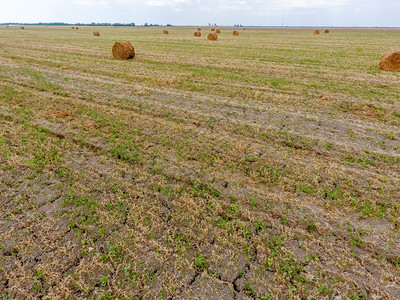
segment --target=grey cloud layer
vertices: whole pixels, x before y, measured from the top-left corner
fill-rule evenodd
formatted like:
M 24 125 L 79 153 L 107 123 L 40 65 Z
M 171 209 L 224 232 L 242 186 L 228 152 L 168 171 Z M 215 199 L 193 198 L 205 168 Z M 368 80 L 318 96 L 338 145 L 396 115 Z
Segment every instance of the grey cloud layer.
M 149 23 L 188 25 L 215 23 L 222 25 L 230 25 L 239 23 L 247 25 L 315 25 L 340 26 L 400 26 L 400 0 L 338 0 L 334 1 L 318 0 L 183 0 L 83 0 L 61 1 L 39 0 L 34 1 L 20 0 L 7 1 L 0 0 L 0 22 L 29 22 L 52 21 L 75 22 L 134 22 L 138 24 Z

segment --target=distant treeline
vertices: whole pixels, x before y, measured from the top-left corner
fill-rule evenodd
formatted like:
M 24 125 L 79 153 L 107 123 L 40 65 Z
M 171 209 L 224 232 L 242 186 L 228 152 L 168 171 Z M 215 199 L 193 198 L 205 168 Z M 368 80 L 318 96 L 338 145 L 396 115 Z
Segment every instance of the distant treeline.
M 53 22 L 47 23 L 41 22 L 37 23 L 0 23 L 0 25 L 30 25 L 49 26 L 123 26 L 127 27 L 128 26 L 135 26 L 135 23 L 93 23 L 95 22 L 89 23 L 73 23 Z

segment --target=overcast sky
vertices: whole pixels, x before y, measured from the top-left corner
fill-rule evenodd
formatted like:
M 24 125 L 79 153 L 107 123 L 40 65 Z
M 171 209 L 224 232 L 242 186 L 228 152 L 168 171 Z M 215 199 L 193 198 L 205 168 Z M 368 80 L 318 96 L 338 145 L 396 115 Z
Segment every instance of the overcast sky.
M 383 26 L 400 27 L 400 0 L 243 0 L 60 0 L 0 0 L 0 23 L 9 22 L 52 22 L 56 21 L 74 23 L 81 22 L 85 23 L 96 22 L 118 22 L 125 23 L 134 22 L 139 25 L 146 23 L 185 25 L 206 25 L 213 22 L 222 25 L 242 24 L 247 26 L 256 25 L 301 25 L 310 26 L 315 25 L 324 26 Z

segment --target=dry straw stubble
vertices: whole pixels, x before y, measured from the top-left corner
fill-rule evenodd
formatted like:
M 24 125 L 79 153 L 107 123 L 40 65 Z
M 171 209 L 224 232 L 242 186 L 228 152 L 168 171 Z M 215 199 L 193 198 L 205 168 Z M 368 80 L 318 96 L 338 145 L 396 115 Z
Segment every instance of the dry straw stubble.
M 124 41 L 122 42 L 116 42 L 113 47 L 112 49 L 113 57 L 117 59 L 124 60 L 131 59 L 135 57 L 135 52 L 134 48 L 130 42 L 128 41 Z
M 212 41 L 216 41 L 218 38 L 218 37 L 217 33 L 213 32 L 212 32 L 208 35 L 207 39 Z
M 391 51 L 386 53 L 382 56 L 379 64 L 380 68 L 381 69 L 387 71 L 400 71 L 400 50 L 395 50 L 397 51 Z

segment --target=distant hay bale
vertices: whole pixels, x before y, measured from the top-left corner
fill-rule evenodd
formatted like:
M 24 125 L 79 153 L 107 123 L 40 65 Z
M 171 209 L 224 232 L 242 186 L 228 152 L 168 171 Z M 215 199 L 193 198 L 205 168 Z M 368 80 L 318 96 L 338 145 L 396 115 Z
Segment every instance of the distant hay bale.
M 166 29 L 165 31 L 164 29 L 163 34 L 169 34 L 169 33 Z
M 400 71 L 400 50 L 395 50 L 397 51 L 393 51 L 385 53 L 381 58 L 380 63 L 379 62 L 380 69 L 387 71 Z
M 71 29 L 75 29 L 74 25 L 73 27 L 72 25 Z
M 135 52 L 134 48 L 130 42 L 128 41 L 124 41 L 122 42 L 116 42 L 113 47 L 112 49 L 113 57 L 117 59 L 124 60 L 134 58 L 135 54 Z
M 218 34 L 222 33 L 221 32 L 220 29 L 217 29 L 216 32 Z
M 64 65 L 64 66 L 61 67 L 62 70 L 68 70 L 68 67 Z
M 80 28 L 76 27 L 74 28 L 77 30 Z
M 100 36 L 100 33 L 96 31 L 92 33 L 94 34 L 92 35 L 96 36 Z
M 197 37 L 201 37 L 201 32 L 197 31 L 195 33 L 194 31 L 194 36 Z
M 24 29 L 24 26 L 19 27 L 22 29 Z
M 212 41 L 216 41 L 218 38 L 218 37 L 217 33 L 213 32 L 212 32 L 208 35 L 207 39 Z
M 314 34 L 320 34 L 320 32 L 317 28 L 314 32 Z
M 243 30 L 248 30 L 245 28 L 243 28 Z
M 6 26 L 6 28 L 9 28 L 9 26 Z
M 197 28 L 197 31 L 201 31 L 201 28 Z
M 233 31 L 233 36 L 239 36 L 239 31 Z
M 211 28 L 211 31 L 215 31 L 215 28 Z
M 326 33 L 330 33 L 330 30 L 327 29 L 323 32 Z

